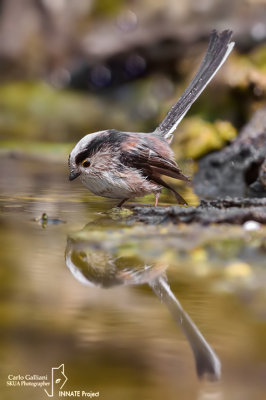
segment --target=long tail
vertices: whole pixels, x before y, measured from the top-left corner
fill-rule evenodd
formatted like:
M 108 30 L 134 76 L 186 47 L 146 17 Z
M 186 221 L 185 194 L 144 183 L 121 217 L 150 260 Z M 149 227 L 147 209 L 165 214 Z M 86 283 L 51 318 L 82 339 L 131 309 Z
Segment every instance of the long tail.
M 164 276 L 158 276 L 158 277 L 150 281 L 149 284 L 162 303 L 164 303 L 172 315 L 174 319 L 178 324 L 188 340 L 194 354 L 196 365 L 197 373 L 200 379 L 206 377 L 210 380 L 218 380 L 221 375 L 221 364 L 219 359 L 209 344 L 203 336 L 195 324 L 184 310 L 172 291 Z
M 219 34 L 216 30 L 213 30 L 211 34 L 207 51 L 203 60 L 195 76 L 175 105 L 173 106 L 164 119 L 153 133 L 167 139 L 171 139 L 172 133 L 183 118 L 191 106 L 199 96 L 207 85 L 215 75 L 229 55 L 233 48 L 235 43 L 230 41 L 233 32 L 227 29 Z

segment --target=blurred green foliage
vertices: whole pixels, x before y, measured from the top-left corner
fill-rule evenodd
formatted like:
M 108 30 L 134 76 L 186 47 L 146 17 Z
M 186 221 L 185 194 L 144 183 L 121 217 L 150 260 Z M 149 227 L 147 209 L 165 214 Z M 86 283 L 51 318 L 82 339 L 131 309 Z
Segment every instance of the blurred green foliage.
M 80 137 L 89 132 L 97 130 L 100 121 L 108 127 L 107 123 L 119 126 L 125 117 L 117 109 L 114 113 L 110 104 L 108 107 L 108 114 L 100 100 L 96 97 L 64 90 L 57 90 L 44 83 L 38 82 L 31 83 L 27 82 L 13 82 L 0 86 L 0 137 L 3 139 L 12 139 L 44 140 L 57 142 L 70 140 L 71 141 L 76 137 Z
M 233 139 L 237 134 L 237 132 L 230 122 L 226 121 L 220 121 L 218 120 L 212 123 L 197 116 L 186 118 L 179 128 L 178 134 L 176 139 L 174 139 L 173 148 L 178 159 L 182 159 L 183 157 L 196 159 L 211 151 L 220 149 L 229 141 Z
M 99 1 L 94 1 L 92 12 L 92 15 L 98 16 L 115 16 L 121 9 L 125 4 L 126 6 L 126 1 L 124 0 L 101 0 Z

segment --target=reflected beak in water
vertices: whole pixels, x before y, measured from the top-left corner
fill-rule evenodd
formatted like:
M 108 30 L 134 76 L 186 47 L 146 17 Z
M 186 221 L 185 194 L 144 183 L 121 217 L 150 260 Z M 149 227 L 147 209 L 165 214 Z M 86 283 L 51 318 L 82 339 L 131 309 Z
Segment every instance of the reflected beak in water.
M 82 172 L 72 170 L 69 175 L 69 180 L 71 181 L 77 178 L 81 173 Z

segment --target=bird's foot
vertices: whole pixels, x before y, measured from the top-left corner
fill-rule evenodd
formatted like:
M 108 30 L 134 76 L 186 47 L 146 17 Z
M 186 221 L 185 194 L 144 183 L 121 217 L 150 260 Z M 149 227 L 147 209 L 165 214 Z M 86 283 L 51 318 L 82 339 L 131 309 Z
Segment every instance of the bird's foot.
M 119 201 L 119 204 L 115 207 L 120 208 L 121 208 L 124 203 L 128 200 L 130 199 L 128 198 L 123 199 L 120 203 Z

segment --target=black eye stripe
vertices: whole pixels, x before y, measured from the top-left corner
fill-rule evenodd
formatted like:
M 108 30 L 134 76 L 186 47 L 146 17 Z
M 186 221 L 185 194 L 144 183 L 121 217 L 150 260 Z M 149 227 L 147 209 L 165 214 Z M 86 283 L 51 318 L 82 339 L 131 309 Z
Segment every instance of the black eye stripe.
M 107 147 L 115 148 L 115 147 L 120 145 L 126 138 L 127 136 L 125 133 L 114 130 L 110 130 L 103 133 L 91 141 L 85 149 L 76 156 L 75 161 L 77 165 L 81 163 L 85 159 L 90 157 L 97 152 Z

